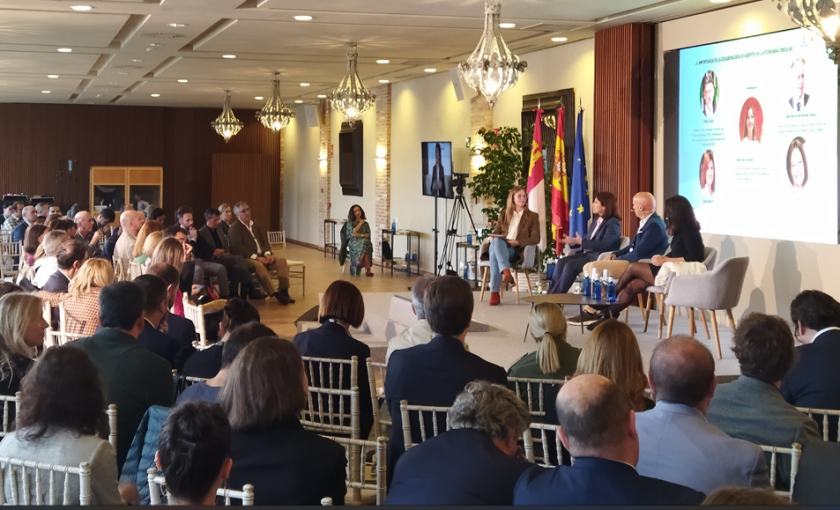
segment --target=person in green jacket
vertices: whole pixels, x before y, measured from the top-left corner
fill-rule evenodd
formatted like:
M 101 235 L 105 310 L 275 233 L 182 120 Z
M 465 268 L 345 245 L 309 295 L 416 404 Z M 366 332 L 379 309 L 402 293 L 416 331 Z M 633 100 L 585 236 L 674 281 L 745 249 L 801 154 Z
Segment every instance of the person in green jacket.
M 572 376 L 576 372 L 577 363 L 581 350 L 566 343 L 567 325 L 562 309 L 556 304 L 552 303 L 539 303 L 530 311 L 529 326 L 530 333 L 539 347 L 537 351 L 525 355 L 512 365 L 508 371 L 508 376 L 523 378 L 554 379 L 564 380 L 568 376 Z

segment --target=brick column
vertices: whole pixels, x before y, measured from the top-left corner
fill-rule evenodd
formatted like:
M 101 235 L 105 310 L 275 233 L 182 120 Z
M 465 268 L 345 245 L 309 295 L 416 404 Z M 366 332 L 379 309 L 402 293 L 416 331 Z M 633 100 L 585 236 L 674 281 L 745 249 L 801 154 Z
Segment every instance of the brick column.
M 332 154 L 331 137 L 331 107 L 328 100 L 322 99 L 318 105 L 320 121 L 319 130 L 319 213 L 318 228 L 320 236 L 318 243 L 323 245 L 324 241 L 324 220 L 330 217 L 331 197 L 330 193 L 331 185 L 331 159 Z M 336 231 L 336 236 L 338 240 L 338 231 Z
M 375 105 L 376 111 L 376 146 L 375 161 L 376 175 L 375 194 L 376 223 L 373 231 L 374 247 L 374 259 L 381 259 L 382 255 L 381 244 L 381 236 L 377 234 L 383 229 L 389 228 L 392 220 L 390 204 L 391 198 L 391 85 L 387 84 L 377 87 L 373 91 L 377 97 Z
M 280 130 L 280 147 L 279 170 L 279 230 L 284 232 L 284 166 L 285 144 L 285 130 Z
M 493 110 L 490 109 L 483 95 L 479 94 L 470 99 L 470 135 L 473 141 L 472 145 L 476 146 L 479 141 L 478 131 L 482 128 L 493 129 Z M 474 220 L 479 228 L 488 222 L 486 216 L 474 207 L 473 208 Z M 472 157 L 470 164 L 470 173 L 475 174 L 481 165 L 480 158 Z M 492 206 L 492 199 L 488 197 L 484 200 L 486 208 Z M 477 202 L 474 198 L 470 200 L 471 205 L 475 205 Z

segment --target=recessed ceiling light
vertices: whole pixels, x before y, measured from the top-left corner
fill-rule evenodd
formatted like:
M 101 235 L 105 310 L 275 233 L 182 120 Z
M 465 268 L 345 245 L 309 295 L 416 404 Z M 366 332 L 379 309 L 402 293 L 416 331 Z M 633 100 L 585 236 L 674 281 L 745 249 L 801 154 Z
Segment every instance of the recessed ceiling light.
M 320 93 L 317 97 L 322 99 L 327 97 L 327 95 L 321 94 Z
M 123 72 L 119 72 L 116 74 L 121 75 L 126 75 L 129 73 Z
M 264 99 L 263 96 L 257 96 L 256 95 L 255 100 L 262 100 Z
M 427 73 L 435 73 L 437 70 L 434 68 L 428 68 L 424 70 Z
M 500 23 L 500 28 L 506 29 L 513 28 L 517 25 L 514 23 Z
M 143 60 L 141 59 L 131 59 L 132 62 L 139 63 L 143 62 Z
M 59 75 L 48 75 L 48 78 L 52 79 L 56 79 L 59 78 Z
M 301 100 L 295 100 L 295 103 L 297 104 L 301 104 L 304 102 Z
M 72 52 L 72 49 L 70 48 L 58 48 L 57 50 L 58 52 L 67 53 Z
M 76 6 L 71 6 L 70 8 L 75 11 L 88 11 L 92 10 L 92 7 L 87 5 L 74 5 Z
M 376 61 L 377 64 L 389 64 L 390 62 L 389 60 L 385 59 L 381 59 Z
M 182 28 L 188 26 L 187 24 L 179 23 L 170 23 L 167 25 L 173 28 Z
M 178 81 L 177 79 L 178 83 L 188 83 L 188 80 L 186 79 L 179 79 Z
M 553 42 L 565 42 L 569 39 L 565 37 L 554 37 L 550 39 Z
M 52 92 L 48 90 L 42 90 L 41 93 L 45 94 L 49 94 Z
M 148 43 L 148 46 L 155 47 L 162 47 L 163 45 L 164 44 L 156 43 Z
M 389 83 L 389 80 L 385 79 L 381 79 L 380 78 L 379 83 Z
M 226 54 L 221 57 L 228 59 L 235 59 L 236 57 L 236 55 L 230 54 Z
M 308 21 L 312 20 L 312 16 L 304 15 L 297 15 L 299 16 L 294 16 L 294 19 L 298 21 Z
M 160 97 L 160 94 L 154 93 L 150 95 L 152 96 L 150 97 Z
M 310 86 L 310 83 L 300 83 L 301 88 L 302 87 L 306 87 Z

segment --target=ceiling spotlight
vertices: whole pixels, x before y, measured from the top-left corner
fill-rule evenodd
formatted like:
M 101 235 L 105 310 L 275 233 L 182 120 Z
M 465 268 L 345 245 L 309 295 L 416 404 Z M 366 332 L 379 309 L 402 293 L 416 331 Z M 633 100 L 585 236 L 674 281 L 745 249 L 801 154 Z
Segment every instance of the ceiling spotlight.
M 141 59 L 131 59 L 132 62 L 139 63 L 143 62 L 143 60 Z
M 156 97 L 160 97 L 160 94 L 154 93 L 150 95 L 152 96 L 150 97 L 158 98 Z
M 229 54 L 222 55 L 223 58 L 228 59 L 235 59 L 236 57 L 236 55 L 230 54 Z
M 41 93 L 46 94 L 48 94 L 52 92 L 48 90 L 47 90 L 42 90 Z
M 554 37 L 550 39 L 553 42 L 565 42 L 569 39 L 565 37 Z
M 501 23 L 500 22 L 499 27 L 505 29 L 515 28 L 516 24 L 514 23 Z
M 177 79 L 178 83 L 188 83 L 188 80 L 186 79 L 179 79 L 178 81 Z
M 308 21 L 312 20 L 312 16 L 304 15 L 300 15 L 298 16 L 294 16 L 294 19 L 298 21 Z
M 381 79 L 380 78 L 379 83 L 384 83 L 382 84 L 389 83 L 389 80 L 387 79 Z
M 381 59 L 376 61 L 377 64 L 389 64 L 390 62 L 389 60 L 385 59 Z
M 56 79 L 59 78 L 59 75 L 48 75 L 48 78 L 52 79 Z
M 76 6 L 71 6 L 70 8 L 75 11 L 88 11 L 92 10 L 92 7 L 87 5 L 74 5 Z
M 262 96 L 257 96 L 256 95 L 255 100 L 262 100 L 265 98 Z
M 188 26 L 187 24 L 179 23 L 170 23 L 167 25 L 173 28 L 182 28 Z
M 148 43 L 148 46 L 155 47 L 162 47 L 163 45 L 164 44 L 156 43 Z
M 300 83 L 301 88 L 302 87 L 306 87 L 310 86 L 310 83 Z
M 301 100 L 295 100 L 295 103 L 297 104 L 301 104 L 304 102 Z
M 70 48 L 58 48 L 57 50 L 58 52 L 67 53 L 72 52 L 72 49 Z
M 317 97 L 321 99 L 326 98 L 327 98 L 327 95 L 321 94 L 317 95 Z
M 423 70 L 427 73 L 435 73 L 437 70 L 434 68 L 428 68 Z

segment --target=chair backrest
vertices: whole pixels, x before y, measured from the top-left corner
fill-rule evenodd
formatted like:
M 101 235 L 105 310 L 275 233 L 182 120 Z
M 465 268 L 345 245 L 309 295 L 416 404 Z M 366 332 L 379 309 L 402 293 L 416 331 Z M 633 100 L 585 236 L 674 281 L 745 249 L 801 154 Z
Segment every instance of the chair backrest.
M 267 233 L 269 241 L 269 244 L 274 245 L 279 244 L 283 246 L 282 250 L 286 251 L 286 246 L 285 231 L 270 231 Z
M 822 415 L 822 421 L 821 425 L 823 441 L 829 442 L 829 416 L 840 416 L 840 410 L 823 409 L 815 408 L 807 408 L 797 407 L 796 409 L 801 412 L 806 414 L 813 419 L 815 414 L 818 415 Z M 838 433 L 838 437 L 835 438 L 835 442 L 840 442 L 840 433 Z
M 704 258 L 703 263 L 706 267 L 708 271 L 713 271 L 715 267 L 716 262 L 718 253 L 716 249 L 712 247 L 706 246 L 704 250 Z
M 117 451 L 117 408 L 116 404 L 110 404 L 106 410 L 106 414 L 108 418 L 109 428 L 109 432 L 108 441 L 112 446 L 115 452 Z
M 127 281 L 131 279 L 130 276 L 130 270 L 129 259 L 113 257 L 113 264 L 115 272 L 115 282 Z
M 536 245 L 529 245 L 524 248 L 522 259 L 517 267 L 520 269 L 531 269 L 535 267 L 537 259 L 538 251 Z
M 0 242 L 5 243 L 11 243 L 12 241 L 12 232 L 7 230 L 3 230 L 5 231 L 0 232 Z
M 516 394 L 521 399 L 526 403 L 531 415 L 544 417 L 546 415 L 545 408 L 545 404 L 546 400 L 553 405 L 554 399 L 560 387 L 564 384 L 564 380 L 550 379 L 536 379 L 528 378 L 508 377 L 508 385 Z M 546 399 L 547 394 L 549 398 Z
M 774 491 L 778 496 L 787 497 L 791 502 L 793 496 L 796 477 L 798 472 L 799 461 L 802 455 L 802 445 L 798 443 L 793 443 L 791 448 L 788 448 L 760 445 L 760 448 L 765 452 L 771 453 L 771 462 L 769 467 L 770 471 L 770 487 L 775 488 L 776 478 L 777 456 L 780 454 L 791 455 L 791 465 L 789 491 Z
M 68 333 L 60 331 L 55 331 L 52 327 L 48 327 L 45 331 L 45 348 L 60 346 L 72 341 L 85 337 L 86 335 L 78 333 Z
M 136 278 L 143 275 L 142 264 L 131 261 L 129 264 L 129 279 L 133 281 Z
M 10 504 L 15 506 L 44 505 L 70 505 L 75 503 L 71 498 L 69 475 L 79 476 L 79 504 L 83 506 L 91 506 L 91 494 L 90 463 L 82 462 L 78 467 L 74 467 L 44 463 L 24 459 L 5 457 L 0 457 L 0 505 Z M 48 491 L 46 502 L 42 490 L 42 473 L 46 475 L 48 482 Z M 5 486 L 7 482 L 10 486 L 11 502 L 6 502 L 5 497 Z M 56 489 L 59 485 L 63 487 L 62 500 L 59 504 Z M 34 487 L 36 501 L 32 501 L 30 489 Z M 60 475 L 64 480 L 58 480 Z
M 379 399 L 385 400 L 384 387 L 387 368 L 387 364 L 383 363 L 373 362 L 371 358 L 367 358 L 366 363 L 372 406 L 374 417 L 374 426 L 373 424 L 374 437 L 379 437 L 382 433 L 382 423 L 380 417 L 380 410 Z
M 231 506 L 231 499 L 237 499 L 242 501 L 242 506 L 254 506 L 254 487 L 250 484 L 246 484 L 241 491 L 219 488 L 216 493 L 217 497 L 225 497 L 225 506 Z M 165 477 L 159 476 L 156 467 L 150 467 L 147 471 L 149 490 L 151 505 L 162 505 L 161 486 L 165 484 Z
M 0 280 L 4 280 L 7 278 L 14 278 L 19 271 L 23 252 L 21 242 L 2 242 L 0 245 Z
M 2 432 L 0 432 L 0 438 L 4 437 L 14 430 L 12 418 L 10 414 L 10 408 L 14 405 L 14 416 L 18 416 L 21 398 L 21 392 L 19 391 L 13 396 L 0 395 L 0 401 L 2 401 L 3 408 L 2 417 Z
M 733 257 L 722 261 L 712 272 L 696 275 L 687 275 L 677 276 L 670 280 L 666 290 L 667 294 L 665 303 L 670 306 L 688 306 L 704 310 L 721 310 L 735 308 L 739 303 L 749 262 L 749 257 Z
M 347 462 L 347 488 L 355 490 L 371 490 L 376 491 L 376 506 L 384 505 L 386 493 L 386 462 L 387 437 L 377 437 L 376 441 L 357 440 L 346 438 L 325 436 L 345 447 Z M 374 464 L 376 471 L 369 477 L 364 476 L 366 465 L 366 460 L 369 451 L 375 451 Z M 360 473 L 358 480 L 353 479 Z
M 528 461 L 539 464 L 544 467 L 555 467 L 561 464 L 563 455 L 564 448 L 556 436 L 557 425 L 531 422 L 529 429 L 522 434 L 523 447 L 525 455 Z
M 305 428 L 320 433 L 333 433 L 350 434 L 351 439 L 360 439 L 360 408 L 358 382 L 358 358 L 354 355 L 350 360 L 342 359 L 320 358 L 303 356 L 303 361 L 309 384 L 309 391 L 306 407 L 301 412 L 300 420 Z M 344 383 L 345 370 L 350 373 L 350 388 L 346 387 Z M 346 408 L 348 399 L 350 410 Z
M 631 241 L 630 237 L 625 236 L 621 236 L 620 240 L 619 250 L 623 249 L 629 246 Z
M 203 305 L 194 305 L 190 303 L 187 294 L 184 292 L 183 299 L 184 316 L 193 322 L 196 332 L 199 336 L 201 347 L 207 346 L 207 338 L 204 317 L 204 309 Z
M 412 413 L 416 413 L 419 419 L 418 420 L 421 442 L 426 440 L 428 435 L 428 427 L 431 423 L 432 431 L 432 437 L 438 436 L 441 431 L 438 422 L 441 414 L 445 414 L 445 431 L 450 430 L 450 415 L 451 407 L 426 406 L 416 405 L 409 405 L 406 400 L 400 400 L 400 409 L 405 449 L 406 450 L 418 444 L 413 442 L 412 425 L 410 418 Z

